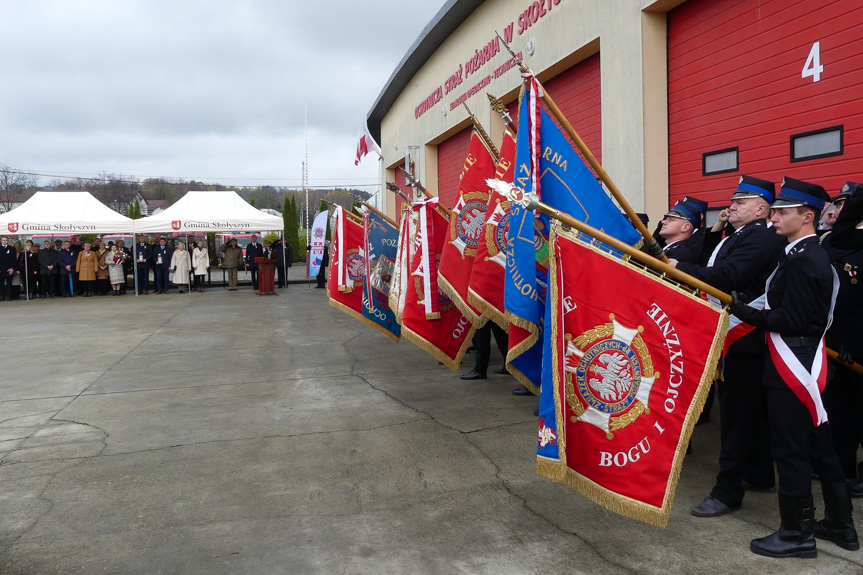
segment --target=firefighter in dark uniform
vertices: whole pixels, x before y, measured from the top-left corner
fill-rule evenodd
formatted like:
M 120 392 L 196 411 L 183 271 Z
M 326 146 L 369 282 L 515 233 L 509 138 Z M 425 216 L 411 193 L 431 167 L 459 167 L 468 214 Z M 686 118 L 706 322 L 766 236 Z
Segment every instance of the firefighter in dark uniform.
M 702 517 L 714 517 L 739 509 L 747 489 L 769 492 L 775 491 L 775 478 L 770 450 L 769 430 L 767 425 L 765 396 L 761 386 L 766 350 L 763 331 L 755 330 L 730 345 L 723 367 L 724 378 L 718 385 L 721 443 L 718 474 L 711 494 L 691 510 L 692 514 Z M 775 191 L 775 183 L 745 175 L 740 178 L 737 190 L 732 195 L 730 207 L 721 213 L 718 227 L 723 227 L 725 219 L 735 231 L 726 236 L 712 252 L 705 267 L 670 259 L 671 265 L 727 293 L 736 291 L 741 299 L 747 303 L 763 295 L 766 279 L 775 268 L 787 241 L 767 225 L 767 218 Z
M 658 235 L 665 240 L 664 251 L 667 257 L 682 262 L 697 264 L 701 263 L 705 232 L 701 229 L 703 216 L 706 211 L 707 206 L 706 202 L 689 197 L 677 202 L 664 216 L 659 228 Z
M 817 557 L 815 537 L 827 539 L 848 550 L 860 549 L 853 521 L 850 487 L 844 476 L 838 454 L 831 444 L 830 431 L 820 394 L 825 382 L 827 366 L 824 338 L 832 314 L 839 283 L 826 252 L 821 248 L 815 231 L 819 216 L 829 197 L 823 187 L 786 177 L 772 209 L 771 221 L 777 233 L 788 239 L 784 257 L 767 282 L 767 301 L 763 310 L 748 306 L 735 297 L 730 311 L 744 322 L 765 329 L 770 353 L 763 374 L 763 384 L 766 389 L 773 452 L 779 477 L 780 529 L 769 536 L 752 540 L 750 550 L 758 554 L 773 557 Z M 811 482 L 813 470 L 820 477 L 825 505 L 825 519 L 815 524 Z
M 850 363 L 863 361 L 863 338 L 860 334 L 863 321 L 863 276 L 859 275 L 863 272 L 863 229 L 858 228 L 863 218 L 863 184 L 847 182 L 833 203 L 837 208 L 838 215 L 831 229 L 822 236 L 821 242 L 839 279 L 839 292 L 835 305 L 833 321 L 826 337 L 828 347 L 839 352 L 840 360 Z M 857 449 L 863 442 L 863 376 L 838 362 L 831 362 L 833 372 L 823 393 L 823 399 L 830 423 L 833 444 L 839 455 L 845 476 L 853 482 L 851 489 L 852 497 L 863 497 L 863 463 L 857 465 Z

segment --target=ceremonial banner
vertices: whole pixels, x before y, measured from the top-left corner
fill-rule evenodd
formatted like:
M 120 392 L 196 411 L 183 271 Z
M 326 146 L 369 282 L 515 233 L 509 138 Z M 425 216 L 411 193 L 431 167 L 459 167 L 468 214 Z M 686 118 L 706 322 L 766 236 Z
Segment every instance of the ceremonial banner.
M 396 255 L 393 272 L 393 276 L 390 283 L 389 307 L 395 314 L 397 321 L 401 324 L 401 317 L 406 303 L 407 285 L 410 272 L 410 264 L 413 258 L 413 250 L 415 243 L 415 238 L 417 215 L 405 203 L 401 216 L 399 234 Z
M 493 321 L 507 332 L 510 324 L 506 319 L 504 304 L 504 285 L 506 265 L 506 250 L 507 234 L 510 218 L 510 198 L 491 188 L 483 227 L 479 239 L 468 288 L 468 302 L 484 316 Z M 495 179 L 506 182 L 513 182 L 516 138 L 509 129 L 505 129 L 495 173 Z
M 537 470 L 542 474 L 564 482 L 614 512 L 658 526 L 666 526 L 682 462 L 695 423 L 703 407 L 728 326 L 728 315 L 708 302 L 578 238 L 576 232 L 564 232 L 556 225 L 552 235 L 550 329 L 555 417 L 542 419 L 539 442 L 554 440 L 560 453 L 557 467 L 541 460 Z
M 642 238 L 625 216 L 606 194 L 596 179 L 561 132 L 540 106 L 541 87 L 534 77 L 529 76 L 530 83 L 522 99 L 520 107 L 514 183 L 523 190 L 537 194 L 542 202 L 631 245 L 636 245 Z M 543 214 L 530 212 L 515 204 L 510 211 L 507 259 L 507 279 L 505 283 L 505 306 L 508 320 L 529 334 L 523 338 L 510 336 L 507 364 L 511 371 L 523 384 L 536 393 L 541 384 L 541 365 L 534 359 L 540 355 L 548 276 L 548 234 L 550 218 Z
M 439 280 L 441 289 L 450 297 L 452 301 L 473 324 L 480 322 L 480 312 L 468 302 L 468 289 L 478 245 L 481 240 L 488 203 L 488 186 L 485 181 L 495 173 L 495 159 L 490 149 L 475 127 L 472 132 L 468 153 L 460 176 L 457 202 L 451 211 L 447 241 L 444 245 L 440 263 Z
M 390 308 L 388 303 L 396 256 L 399 232 L 390 222 L 376 213 L 367 209 L 363 216 L 363 231 L 365 262 L 365 279 L 363 291 L 363 307 L 362 312 L 366 322 L 385 333 L 395 341 L 400 340 L 401 326 L 397 321 L 395 313 Z
M 326 236 L 326 231 L 328 211 L 323 211 L 318 213 L 313 222 L 311 234 L 309 256 L 307 260 L 307 271 L 308 277 L 314 277 L 318 275 L 323 258 Z
M 436 283 L 437 271 L 449 224 L 446 213 L 437 205 L 437 197 L 413 203 L 413 208 L 417 218 L 412 258 L 406 283 L 404 308 L 401 317 L 403 336 L 431 354 L 449 368 L 454 370 L 458 367 L 471 340 L 475 327 L 443 291 L 439 290 Z
M 365 259 L 362 247 L 363 235 L 363 228 L 345 214 L 343 208 L 337 207 L 335 211 L 336 218 L 332 238 L 330 253 L 330 279 L 327 284 L 327 289 L 330 305 L 362 321 L 368 323 L 363 314 L 363 308 L 362 283 L 365 276 Z

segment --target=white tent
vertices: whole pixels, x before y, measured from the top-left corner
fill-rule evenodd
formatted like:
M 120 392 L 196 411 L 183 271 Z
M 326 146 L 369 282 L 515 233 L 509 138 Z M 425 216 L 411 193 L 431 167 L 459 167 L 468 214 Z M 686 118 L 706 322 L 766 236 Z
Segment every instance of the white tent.
M 100 202 L 88 192 L 61 192 L 39 191 L 20 206 L 0 216 L 0 232 L 15 235 L 29 235 L 40 234 L 65 235 L 89 233 L 118 233 L 131 232 L 134 226 L 133 220 L 115 212 Z
M 174 204 L 158 214 L 135 221 L 135 231 L 139 233 L 160 233 L 183 232 L 191 234 L 198 232 L 221 232 L 244 231 L 252 232 L 282 230 L 284 225 L 281 217 L 269 214 L 257 209 L 246 202 L 234 191 L 190 191 Z

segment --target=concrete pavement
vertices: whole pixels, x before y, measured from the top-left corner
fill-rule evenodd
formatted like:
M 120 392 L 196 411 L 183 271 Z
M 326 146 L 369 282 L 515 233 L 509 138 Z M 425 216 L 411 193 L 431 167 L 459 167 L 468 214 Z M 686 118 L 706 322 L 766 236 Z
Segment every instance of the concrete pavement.
M 709 492 L 716 469 L 718 420 L 695 430 L 694 453 L 685 460 L 669 528 L 658 529 L 609 513 L 567 487 L 546 480 L 535 473 L 536 399 L 511 396 L 513 378 L 493 375 L 486 381 L 463 382 L 410 342 L 397 343 L 327 305 L 325 291 L 294 285 L 277 297 L 212 289 L 205 294 L 79 298 L 0 303 L 0 574 L 344 574 L 721 573 L 822 574 L 863 573 L 863 556 L 820 541 L 816 560 L 772 560 L 749 553 L 749 539 L 769 534 L 779 525 L 775 495 L 748 494 L 741 511 L 716 519 L 693 518 L 687 511 Z M 863 502 L 854 501 L 859 519 Z

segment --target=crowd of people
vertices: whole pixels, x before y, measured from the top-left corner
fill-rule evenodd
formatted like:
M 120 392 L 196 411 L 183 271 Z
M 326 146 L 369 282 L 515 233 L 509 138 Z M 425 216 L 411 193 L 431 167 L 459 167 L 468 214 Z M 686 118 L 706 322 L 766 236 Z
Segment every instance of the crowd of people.
M 128 287 L 137 270 L 139 295 L 150 295 L 150 277 L 152 272 L 157 295 L 170 293 L 171 273 L 178 293 L 202 292 L 211 268 L 211 258 L 205 241 L 189 235 L 188 242 L 177 241 L 173 247 L 169 246 L 167 238 L 158 237 L 151 244 L 144 235 L 138 237 L 134 249 L 121 240 L 104 243 L 99 239 L 77 243 L 59 240 L 46 240 L 41 244 L 29 240 L 15 247 L 7 236 L 0 237 L 0 301 L 10 301 L 14 299 L 39 299 L 103 296 L 119 296 L 127 293 Z M 276 260 L 278 287 L 286 287 L 285 261 L 290 268 L 294 253 L 284 239 L 264 248 L 254 235 L 245 255 L 235 239 L 222 246 L 223 261 L 220 265 L 227 270 L 230 289 L 237 290 L 237 271 L 242 268 L 251 270 L 253 287 L 257 289 L 257 256 Z

